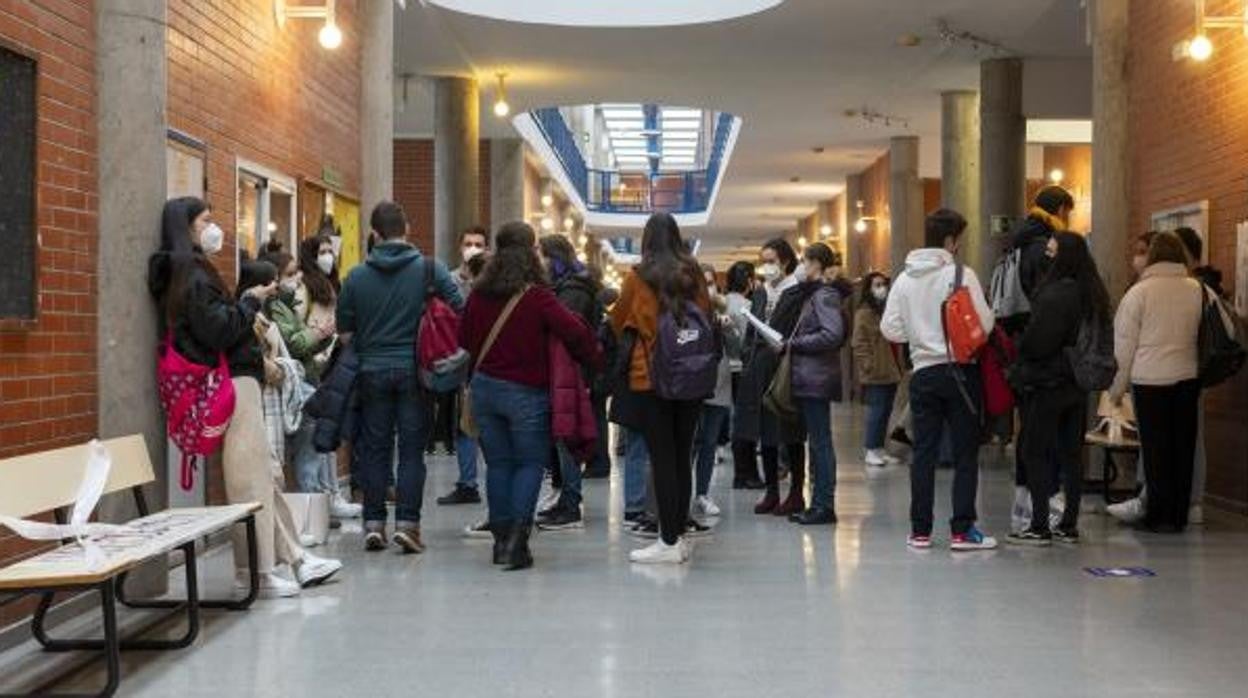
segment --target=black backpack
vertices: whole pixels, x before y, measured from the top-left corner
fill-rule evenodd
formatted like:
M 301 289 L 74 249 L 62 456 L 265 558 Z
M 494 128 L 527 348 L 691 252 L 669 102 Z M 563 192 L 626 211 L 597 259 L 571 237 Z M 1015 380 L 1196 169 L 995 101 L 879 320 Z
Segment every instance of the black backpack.
M 1064 351 L 1076 385 L 1081 389 L 1088 392 L 1097 392 L 1107 390 L 1111 385 L 1117 373 L 1118 367 L 1114 351 L 1114 338 L 1112 324 L 1106 319 L 1098 319 L 1090 315 L 1081 322 L 1074 346 L 1065 347 Z
M 1238 373 L 1245 363 L 1246 353 L 1241 341 L 1228 330 L 1225 319 L 1229 319 L 1234 323 L 1234 313 L 1224 309 L 1222 300 L 1206 286 L 1202 284 L 1202 311 L 1198 333 L 1198 354 L 1199 376 L 1202 386 L 1211 387 L 1218 385 Z M 1235 334 L 1239 334 L 1237 326 Z

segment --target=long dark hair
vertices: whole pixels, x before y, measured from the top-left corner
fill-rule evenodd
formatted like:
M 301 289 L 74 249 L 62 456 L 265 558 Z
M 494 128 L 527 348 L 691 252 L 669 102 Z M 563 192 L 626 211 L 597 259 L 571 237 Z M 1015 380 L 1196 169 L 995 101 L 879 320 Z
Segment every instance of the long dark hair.
M 887 275 L 879 271 L 872 271 L 863 277 L 859 294 L 860 304 L 870 307 L 878 312 L 882 313 L 885 303 L 875 298 L 872 290 L 875 280 L 881 278 L 890 283 L 892 282 Z
M 503 224 L 495 236 L 495 249 L 474 287 L 475 291 L 498 298 L 512 297 L 527 285 L 546 285 L 546 277 L 535 247 L 537 237 L 532 227 L 524 222 L 517 221 Z
M 191 237 L 192 222 L 207 210 L 208 206 L 202 199 L 195 197 L 181 197 L 167 201 L 162 212 L 161 240 L 159 249 L 149 258 L 148 281 L 149 291 L 161 308 L 164 321 L 169 325 L 174 324 L 184 307 L 187 289 L 192 272 L 197 268 L 204 272 L 208 281 L 224 295 L 229 295 L 228 287 L 224 280 Z
M 1099 273 L 1086 241 L 1081 235 L 1069 232 L 1059 232 L 1054 235 L 1057 245 L 1057 251 L 1049 271 L 1044 280 L 1045 285 L 1070 278 L 1077 284 L 1080 296 L 1085 302 L 1085 316 L 1090 317 L 1099 322 L 1107 321 L 1111 317 L 1109 295 Z
M 337 260 L 331 274 L 327 275 L 322 272 L 317 263 L 321 245 L 331 242 L 330 238 L 322 233 L 301 241 L 299 248 L 299 267 L 303 274 L 303 282 L 306 288 L 311 303 L 328 306 L 333 306 L 340 290 L 340 283 L 337 272 Z
M 575 250 L 569 240 L 562 235 L 552 234 L 541 237 L 538 242 L 542 256 L 546 258 L 550 271 L 550 278 L 553 283 L 557 283 L 567 276 L 583 272 L 585 268 L 576 258 Z
M 778 237 L 767 241 L 763 244 L 762 249 L 769 249 L 774 251 L 781 266 L 786 276 L 792 274 L 795 270 L 797 266 L 797 256 L 793 248 L 789 242 L 783 238 Z
M 661 308 L 683 318 L 685 304 L 695 298 L 700 287 L 704 282 L 701 270 L 682 239 L 678 225 L 673 216 L 666 213 L 656 213 L 651 216 L 645 225 L 641 247 L 642 260 L 636 269 L 637 275 L 654 290 L 659 299 Z
M 271 259 L 278 255 L 270 254 L 257 261 L 249 261 L 241 263 L 236 295 L 240 297 L 251 288 L 267 286 L 276 281 L 281 272 Z M 289 258 L 287 253 L 276 253 L 283 255 Z

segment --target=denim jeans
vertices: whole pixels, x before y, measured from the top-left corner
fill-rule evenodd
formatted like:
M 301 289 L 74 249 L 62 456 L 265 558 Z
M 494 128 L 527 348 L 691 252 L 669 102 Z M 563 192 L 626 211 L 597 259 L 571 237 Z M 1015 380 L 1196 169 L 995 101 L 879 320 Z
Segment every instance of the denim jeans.
M 296 491 L 304 493 L 321 493 L 334 494 L 338 492 L 336 465 L 336 453 L 318 453 L 313 444 L 316 420 L 304 414 L 299 430 L 290 437 L 290 445 L 293 456 L 293 467 L 296 483 Z
M 354 449 L 358 452 L 364 499 L 364 519 L 366 523 L 384 523 L 386 519 L 386 490 L 389 482 L 397 432 L 398 468 L 396 483 L 396 526 L 419 524 L 426 473 L 424 454 L 426 422 L 423 405 L 414 371 L 405 369 L 389 369 L 378 371 L 361 371 L 357 382 L 362 408 L 360 433 Z
M 807 431 L 813 483 L 812 492 L 812 508 L 834 510 L 834 501 L 837 476 L 836 470 L 837 466 L 831 429 L 831 406 L 829 400 L 814 398 L 797 398 L 797 402 Z
M 730 420 L 730 407 L 705 404 L 702 408 L 694 443 L 696 483 L 695 492 L 696 496 L 705 496 L 708 492 L 715 465 L 718 442 L 724 426 Z
M 941 364 L 919 370 L 913 375 L 910 385 L 910 401 L 914 432 L 914 456 L 911 472 L 911 502 L 910 513 L 912 532 L 917 535 L 930 535 L 932 531 L 936 465 L 940 457 L 942 438 L 947 428 L 951 439 L 955 472 L 953 485 L 951 530 L 955 535 L 964 533 L 972 527 L 977 519 L 976 500 L 978 481 L 978 455 L 980 438 L 980 380 L 977 367 Z M 954 371 L 959 372 L 966 396 L 962 394 Z
M 456 428 L 456 454 L 459 471 L 457 486 L 472 489 L 478 489 L 478 475 L 477 471 L 478 461 L 478 446 L 476 440 Z
M 533 519 L 544 470 L 551 450 L 550 399 L 548 390 L 497 379 L 479 372 L 471 381 L 473 415 L 480 432 L 480 445 L 485 455 L 487 495 L 490 524 L 502 524 L 529 521 Z
M 644 437 L 641 432 L 621 427 L 621 438 L 625 441 L 624 470 L 625 513 L 633 513 L 645 511 L 647 507 L 647 486 L 649 463 L 649 455 Z
M 869 450 L 882 449 L 885 444 L 886 430 L 890 419 L 895 398 L 898 388 L 897 384 L 863 385 L 863 397 L 866 405 L 865 448 Z
M 580 461 L 573 455 L 562 441 L 556 443 L 557 458 L 562 479 L 560 491 L 559 504 L 569 508 L 579 507 L 582 501 L 582 470 Z

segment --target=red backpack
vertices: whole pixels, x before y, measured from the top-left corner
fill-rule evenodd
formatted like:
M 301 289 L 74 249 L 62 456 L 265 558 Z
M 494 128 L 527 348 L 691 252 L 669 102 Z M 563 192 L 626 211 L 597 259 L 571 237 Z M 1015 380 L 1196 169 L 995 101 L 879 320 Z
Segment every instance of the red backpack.
M 1015 396 L 1007 378 L 1007 370 L 1017 358 L 1017 351 L 1013 342 L 1002 328 L 995 326 L 981 355 L 979 363 L 985 411 L 988 415 L 994 417 L 1010 413 L 1015 405 Z
M 942 321 L 946 336 L 949 355 L 953 362 L 959 364 L 970 364 L 987 342 L 987 336 L 969 290 L 963 284 L 963 264 L 955 262 L 955 277 L 953 290 L 949 296 L 942 304 Z
M 193 488 L 197 457 L 212 455 L 220 448 L 235 409 L 236 395 L 225 355 L 221 353 L 217 367 L 210 367 L 193 362 L 177 352 L 171 332 L 159 346 L 157 372 L 160 400 L 166 416 L 168 436 L 182 453 L 180 485 L 185 492 Z
M 425 278 L 424 308 L 417 335 L 417 360 L 419 380 L 424 388 L 433 392 L 444 393 L 457 390 L 467 377 L 470 355 L 458 345 L 460 317 L 451 306 L 438 296 L 434 282 L 436 269 L 432 258 L 426 257 L 424 266 Z

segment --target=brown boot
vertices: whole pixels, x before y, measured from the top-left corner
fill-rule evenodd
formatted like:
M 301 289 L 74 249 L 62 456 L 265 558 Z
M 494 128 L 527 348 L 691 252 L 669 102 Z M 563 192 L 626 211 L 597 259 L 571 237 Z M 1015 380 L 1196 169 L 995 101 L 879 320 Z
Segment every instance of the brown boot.
M 419 525 L 404 525 L 396 529 L 391 541 L 406 554 L 412 554 L 423 553 L 426 549 L 421 538 L 421 531 Z
M 779 496 L 777 492 L 773 491 L 768 491 L 763 498 L 755 505 L 754 512 L 757 515 L 765 515 L 773 513 L 779 504 Z
M 800 490 L 796 489 L 792 489 L 786 499 L 773 511 L 773 515 L 786 517 L 792 514 L 800 513 L 805 510 L 805 503 L 804 498 Z

